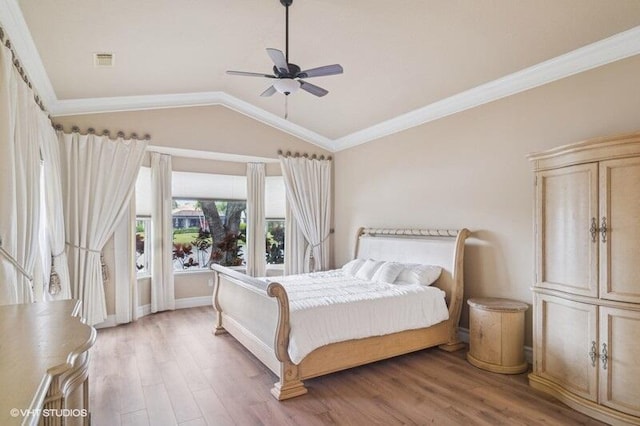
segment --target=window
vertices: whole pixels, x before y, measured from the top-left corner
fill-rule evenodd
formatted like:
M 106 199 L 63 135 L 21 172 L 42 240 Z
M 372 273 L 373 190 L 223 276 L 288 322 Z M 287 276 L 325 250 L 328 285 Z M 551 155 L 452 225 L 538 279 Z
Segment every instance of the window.
M 207 269 L 211 262 L 227 266 L 243 266 L 246 262 L 244 250 L 246 243 L 246 176 L 221 175 L 204 173 L 172 171 L 173 214 L 173 261 L 174 271 L 190 271 Z M 268 265 L 280 265 L 284 264 L 285 196 L 284 179 L 280 176 L 267 176 L 265 184 L 266 244 L 265 257 Z M 136 186 L 136 265 L 139 277 L 150 273 L 151 252 L 150 232 L 151 228 L 150 167 L 141 167 Z
M 285 222 L 284 218 L 271 219 L 267 217 L 266 222 L 266 261 L 268 265 L 280 264 L 284 264 L 284 248 Z
M 135 258 L 137 274 L 139 276 L 143 276 L 150 275 L 151 271 L 150 254 L 151 250 L 148 237 L 151 225 L 151 221 L 149 217 L 136 217 L 135 251 Z
M 178 271 L 198 269 L 206 269 L 211 262 L 227 266 L 240 266 L 245 263 L 244 252 L 246 241 L 246 200 L 194 199 L 173 199 L 173 250 L 174 270 Z
M 286 201 L 284 180 L 282 176 L 267 176 L 265 180 L 265 204 L 266 226 L 266 261 L 267 265 L 279 265 L 284 263 L 284 259 L 285 247 L 284 243 L 285 229 L 285 211 Z

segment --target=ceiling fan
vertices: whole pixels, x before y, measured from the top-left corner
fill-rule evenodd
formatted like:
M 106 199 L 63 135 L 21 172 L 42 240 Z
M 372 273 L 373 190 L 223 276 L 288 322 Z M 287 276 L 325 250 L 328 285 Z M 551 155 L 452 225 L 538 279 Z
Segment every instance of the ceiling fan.
M 289 8 L 294 0 L 279 0 L 286 10 L 286 40 L 285 53 L 275 48 L 266 48 L 267 52 L 274 64 L 273 70 L 273 74 L 268 74 L 239 71 L 227 71 L 226 73 L 232 75 L 260 77 L 275 79 L 274 83 L 260 95 L 264 97 L 271 96 L 277 92 L 281 93 L 287 96 L 301 89 L 319 97 L 325 96 L 328 92 L 327 90 L 302 80 L 304 78 L 335 75 L 343 73 L 342 65 L 336 64 L 303 70 L 297 65 L 289 62 L 288 48 L 289 44 Z

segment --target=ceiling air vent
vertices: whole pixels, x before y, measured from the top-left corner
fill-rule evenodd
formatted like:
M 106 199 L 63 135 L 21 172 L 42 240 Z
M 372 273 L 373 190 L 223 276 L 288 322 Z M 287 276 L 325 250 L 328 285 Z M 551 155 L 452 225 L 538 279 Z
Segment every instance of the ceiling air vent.
M 94 66 L 97 67 L 112 67 L 114 64 L 114 54 L 112 53 L 94 53 Z

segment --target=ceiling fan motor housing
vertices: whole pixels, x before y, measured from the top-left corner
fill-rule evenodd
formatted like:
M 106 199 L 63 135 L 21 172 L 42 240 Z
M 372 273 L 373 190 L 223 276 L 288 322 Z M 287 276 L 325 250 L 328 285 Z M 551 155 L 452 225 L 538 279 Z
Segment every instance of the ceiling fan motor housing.
M 295 64 L 289 63 L 288 64 L 289 73 L 283 72 L 276 66 L 273 67 L 274 74 L 279 78 L 295 78 L 301 70 L 299 66 Z

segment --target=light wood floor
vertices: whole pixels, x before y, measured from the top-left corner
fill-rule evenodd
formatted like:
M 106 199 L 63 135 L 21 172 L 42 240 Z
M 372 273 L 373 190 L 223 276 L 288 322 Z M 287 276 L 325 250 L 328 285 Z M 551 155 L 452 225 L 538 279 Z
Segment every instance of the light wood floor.
M 268 392 L 277 378 L 229 335 L 213 336 L 211 332 L 214 318 L 212 309 L 203 307 L 156 314 L 145 317 L 135 323 L 98 331 L 97 343 L 91 351 L 90 384 L 92 422 L 93 426 L 142 425 L 310 425 L 333 424 L 345 425 L 398 424 L 474 425 L 601 424 L 528 387 L 525 374 L 512 376 L 489 373 L 471 366 L 464 359 L 464 350 L 453 354 L 431 349 L 307 381 L 309 395 L 278 403 Z

